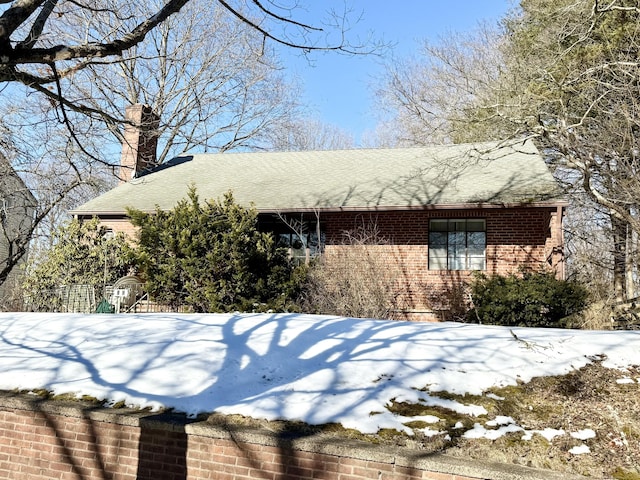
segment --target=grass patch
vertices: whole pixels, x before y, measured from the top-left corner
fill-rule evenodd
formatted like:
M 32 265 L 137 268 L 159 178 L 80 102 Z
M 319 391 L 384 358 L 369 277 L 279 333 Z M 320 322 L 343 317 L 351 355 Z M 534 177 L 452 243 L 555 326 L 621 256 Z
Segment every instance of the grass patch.
M 394 400 L 388 408 L 390 412 L 400 416 L 412 417 L 425 416 L 432 416 L 437 417 L 441 420 L 436 424 L 439 429 L 448 431 L 452 436 L 457 436 L 462 429 L 458 426 L 463 425 L 465 429 L 471 428 L 476 420 L 470 416 L 462 414 L 453 410 L 438 406 L 433 406 L 403 402 L 395 402 Z M 434 424 L 429 424 L 425 422 L 419 422 L 423 425 L 417 428 L 425 428 L 425 426 L 434 426 Z M 405 423 L 409 427 L 411 422 Z
M 637 420 L 640 409 L 640 382 L 617 383 L 621 377 L 640 379 L 640 368 L 633 367 L 623 372 L 605 368 L 597 361 L 566 375 L 534 378 L 530 382 L 499 388 L 492 388 L 483 395 L 459 395 L 446 392 L 429 392 L 427 387 L 421 390 L 433 397 L 466 405 L 477 405 L 486 408 L 487 414 L 480 417 L 464 415 L 444 407 L 424 405 L 425 403 L 392 402 L 388 409 L 395 414 L 410 417 L 431 415 L 442 419 L 435 424 L 419 421 L 406 422 L 406 426 L 417 431 L 426 428 L 448 432 L 447 442 L 440 434 L 437 441 L 422 438 L 416 434 L 420 448 L 429 451 L 443 451 L 456 456 L 515 464 L 599 478 L 613 478 L 625 480 L 640 480 L 640 425 Z M 477 423 L 491 431 L 501 427 L 495 423 L 487 423 L 499 417 L 511 417 L 513 423 L 527 431 L 518 431 L 505 434 L 494 440 L 465 438 L 463 434 Z M 381 442 L 404 444 L 399 433 L 382 432 Z M 569 453 L 573 446 L 589 446 L 590 453 L 578 455 Z M 595 438 L 576 438 L 571 435 L 589 431 L 595 432 Z M 546 434 L 564 432 L 555 436 L 546 437 Z
M 612 477 L 617 480 L 640 480 L 640 473 L 627 470 L 620 468 L 616 468 L 616 470 L 612 473 Z

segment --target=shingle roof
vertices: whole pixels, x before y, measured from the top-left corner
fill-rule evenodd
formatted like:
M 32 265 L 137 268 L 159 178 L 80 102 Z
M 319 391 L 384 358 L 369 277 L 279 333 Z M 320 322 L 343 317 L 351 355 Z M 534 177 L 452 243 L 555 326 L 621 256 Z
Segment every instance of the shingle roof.
M 244 205 L 252 204 L 260 211 L 292 211 L 310 209 L 384 209 L 463 204 L 511 204 L 554 201 L 560 198 L 559 188 L 535 146 L 530 141 L 509 146 L 492 143 L 456 145 L 438 147 L 254 153 L 199 154 L 179 156 L 149 173 L 117 187 L 77 208 L 72 214 L 96 215 L 120 213 L 131 207 L 141 210 L 170 209 L 181 199 L 186 197 L 189 185 L 195 185 L 200 199 L 218 199 L 231 190 L 237 202 Z

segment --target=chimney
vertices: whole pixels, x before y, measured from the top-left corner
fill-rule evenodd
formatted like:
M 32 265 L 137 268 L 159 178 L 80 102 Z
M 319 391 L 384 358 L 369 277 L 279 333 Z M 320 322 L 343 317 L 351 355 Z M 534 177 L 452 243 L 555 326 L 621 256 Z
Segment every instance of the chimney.
M 127 107 L 125 111 L 125 124 L 119 173 L 120 183 L 124 183 L 139 176 L 146 170 L 156 166 L 156 154 L 159 122 L 159 118 L 148 105 L 135 104 Z

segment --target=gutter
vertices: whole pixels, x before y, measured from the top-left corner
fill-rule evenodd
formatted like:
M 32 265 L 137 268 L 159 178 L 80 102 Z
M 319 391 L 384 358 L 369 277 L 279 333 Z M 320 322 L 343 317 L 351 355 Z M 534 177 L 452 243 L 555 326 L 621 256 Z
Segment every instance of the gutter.
M 407 206 L 371 206 L 349 207 L 308 207 L 286 208 L 256 208 L 258 213 L 268 213 L 275 214 L 284 212 L 291 213 L 303 213 L 326 212 L 330 213 L 345 212 L 361 212 L 408 211 L 422 211 L 445 210 L 468 209 L 495 209 L 518 208 L 560 208 L 569 206 L 569 202 L 565 200 L 553 200 L 555 201 L 529 202 L 491 203 L 474 203 L 442 204 Z M 94 210 L 80 211 L 82 210 L 73 210 L 68 213 L 76 217 L 92 217 L 94 216 L 103 217 L 107 216 L 118 217 L 126 216 L 126 212 L 122 210 L 110 210 L 106 211 Z M 145 213 L 153 214 L 155 209 L 151 210 L 140 210 Z

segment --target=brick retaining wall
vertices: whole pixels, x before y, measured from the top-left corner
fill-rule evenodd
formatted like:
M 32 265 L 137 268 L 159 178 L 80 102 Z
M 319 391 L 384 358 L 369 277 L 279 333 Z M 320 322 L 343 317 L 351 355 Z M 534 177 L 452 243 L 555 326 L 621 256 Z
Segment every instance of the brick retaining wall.
M 279 435 L 272 432 L 233 426 L 217 426 L 172 415 L 99 408 L 77 403 L 43 400 L 30 395 L 2 394 L 0 398 L 0 478 L 20 480 L 199 480 L 209 479 L 230 480 L 298 480 L 313 479 L 336 480 L 427 480 L 575 479 L 575 477 L 519 467 L 470 462 L 457 458 L 318 435 L 296 437 Z

